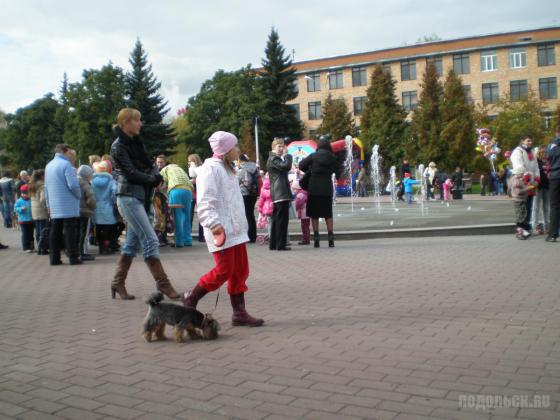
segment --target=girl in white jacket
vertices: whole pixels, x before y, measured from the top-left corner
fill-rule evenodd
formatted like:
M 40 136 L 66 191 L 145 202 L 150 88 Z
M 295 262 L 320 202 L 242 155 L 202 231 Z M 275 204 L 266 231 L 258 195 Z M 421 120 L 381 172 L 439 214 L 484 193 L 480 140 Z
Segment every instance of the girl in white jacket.
M 249 273 L 249 268 L 246 245 L 249 240 L 247 233 L 248 229 L 243 199 L 235 171 L 234 163 L 239 157 L 239 150 L 236 137 L 229 132 L 217 131 L 208 139 L 214 154 L 212 158 L 207 159 L 198 170 L 197 179 L 197 196 L 198 218 L 203 228 L 207 245 L 215 260 L 215 267 L 201 277 L 197 285 L 189 293 L 185 293 L 184 306 L 196 308 L 198 301 L 209 292 L 216 290 L 227 281 L 227 287 L 233 309 L 232 325 L 261 326 L 265 320 L 252 317 L 245 309 L 244 293 L 248 290 L 246 283 Z

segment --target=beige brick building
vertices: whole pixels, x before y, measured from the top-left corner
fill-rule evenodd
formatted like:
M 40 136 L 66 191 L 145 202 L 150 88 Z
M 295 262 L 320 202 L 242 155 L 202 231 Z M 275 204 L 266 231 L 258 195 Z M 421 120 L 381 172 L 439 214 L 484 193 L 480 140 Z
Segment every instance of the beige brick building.
M 298 62 L 294 63 L 297 73 L 298 97 L 290 102 L 297 110 L 306 128 L 305 137 L 311 137 L 321 122 L 321 107 L 330 92 L 334 99 L 343 99 L 353 114 L 358 126 L 372 72 L 375 65 L 381 64 L 390 70 L 396 82 L 396 96 L 409 112 L 413 112 L 420 94 L 420 85 L 428 60 L 433 60 L 443 80 L 449 69 L 453 68 L 460 76 L 475 104 L 483 103 L 489 105 L 492 113 L 499 112 L 491 105 L 506 93 L 514 99 L 525 95 L 530 88 L 544 101 L 546 112 L 543 116 L 548 124 L 552 112 L 560 102 L 558 98 L 558 81 L 560 77 L 560 27 L 547 28 L 432 42 L 369 52 Z

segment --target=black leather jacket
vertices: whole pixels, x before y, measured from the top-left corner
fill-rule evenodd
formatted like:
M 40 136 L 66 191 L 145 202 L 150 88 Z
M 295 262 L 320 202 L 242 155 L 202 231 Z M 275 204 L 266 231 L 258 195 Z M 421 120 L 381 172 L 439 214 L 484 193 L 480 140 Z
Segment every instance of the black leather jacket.
M 299 169 L 304 172 L 311 171 L 311 176 L 309 182 L 308 195 L 332 197 L 334 192 L 333 187 L 332 174 L 334 173 L 337 179 L 341 177 L 342 168 L 338 161 L 336 156 L 330 151 L 323 149 L 319 149 L 302 160 L 299 164 Z
M 157 169 L 149 157 L 143 145 L 138 138 L 133 139 L 128 136 L 118 127 L 115 130 L 118 137 L 112 144 L 110 152 L 115 164 L 115 170 L 118 184 L 117 195 L 130 196 L 137 198 L 148 208 L 154 188 L 161 183 L 162 178 Z
M 292 155 L 284 155 L 284 159 L 272 152 L 271 151 L 267 164 L 267 168 L 269 176 L 271 196 L 273 202 L 281 201 L 292 200 L 293 198 L 288 177 L 288 173 L 291 169 L 292 165 Z

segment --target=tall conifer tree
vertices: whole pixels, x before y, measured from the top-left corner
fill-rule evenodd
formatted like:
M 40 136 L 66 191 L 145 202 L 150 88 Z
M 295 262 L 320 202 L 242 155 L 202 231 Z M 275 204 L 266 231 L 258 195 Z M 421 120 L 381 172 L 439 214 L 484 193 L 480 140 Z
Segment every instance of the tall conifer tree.
M 421 86 L 421 92 L 417 108 L 414 113 L 412 121 L 412 127 L 414 135 L 417 141 L 417 162 L 426 165 L 431 161 L 435 161 L 437 165 L 446 154 L 446 146 L 441 139 L 441 104 L 443 89 L 438 77 L 434 63 L 429 63 L 426 68 Z
M 148 64 L 147 55 L 139 39 L 138 39 L 130 56 L 129 62 L 133 69 L 126 74 L 126 87 L 128 99 L 128 106 L 140 110 L 142 117 L 143 125 L 140 137 L 147 149 L 149 154 L 153 156 L 160 154 L 168 154 L 172 153 L 175 145 L 173 130 L 170 124 L 163 123 L 163 119 L 168 112 L 167 103 L 159 93 L 162 84 L 157 80 L 153 73 L 151 64 Z
M 288 137 L 292 139 L 301 137 L 302 127 L 301 123 L 297 118 L 295 109 L 285 103 L 297 97 L 295 70 L 292 66 L 292 60 L 285 54 L 285 50 L 280 41 L 277 31 L 272 27 L 265 50 L 265 57 L 262 61 L 263 70 L 260 81 L 264 103 L 264 115 L 260 115 L 259 121 L 262 122 L 263 140 L 266 150 L 268 150 L 273 137 Z
M 346 135 L 350 135 L 354 136 L 356 133 L 356 129 L 353 117 L 349 111 L 344 99 L 333 99 L 330 93 L 324 103 L 323 110 L 322 122 L 317 130 L 318 134 L 330 134 L 333 140 L 343 139 Z
M 361 138 L 367 151 L 371 153 L 372 147 L 377 143 L 380 147 L 380 153 L 386 158 L 386 162 L 396 164 L 399 159 L 403 157 L 407 130 L 406 113 L 398 102 L 395 93 L 396 82 L 388 72 L 384 71 L 382 66 L 378 65 L 374 69 L 371 79 L 371 83 L 367 91 L 367 99 L 361 119 Z
M 458 165 L 463 168 L 471 162 L 474 157 L 476 144 L 475 136 L 474 109 L 472 104 L 468 103 L 465 90 L 460 79 L 451 68 L 446 77 L 443 94 L 441 112 L 442 129 L 441 134 L 441 140 L 445 143 L 447 152 L 439 165 L 440 168 L 452 169 Z

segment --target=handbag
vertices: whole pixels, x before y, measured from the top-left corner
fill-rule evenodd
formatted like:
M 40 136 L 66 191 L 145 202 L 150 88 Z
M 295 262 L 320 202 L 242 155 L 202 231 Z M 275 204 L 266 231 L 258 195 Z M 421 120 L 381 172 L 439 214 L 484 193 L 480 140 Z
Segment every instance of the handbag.
M 307 171 L 309 172 L 304 173 L 304 175 L 300 178 L 299 183 L 300 186 L 303 190 L 308 191 L 311 174 L 311 172 Z

